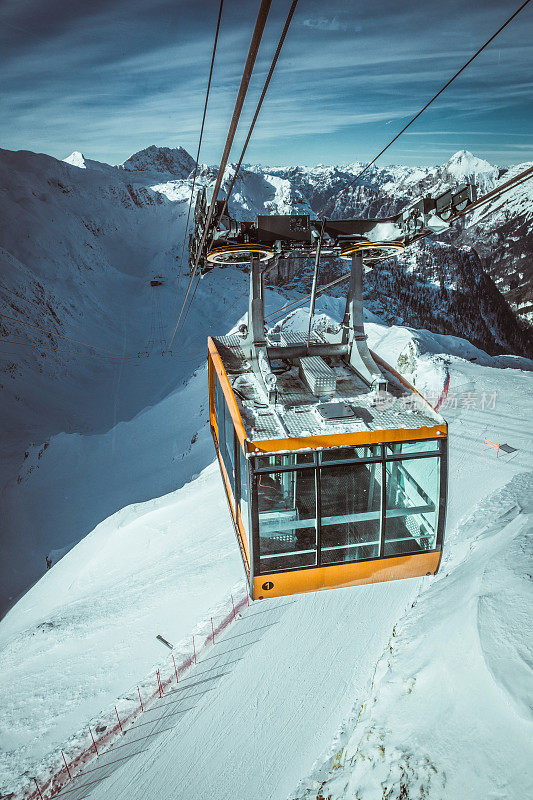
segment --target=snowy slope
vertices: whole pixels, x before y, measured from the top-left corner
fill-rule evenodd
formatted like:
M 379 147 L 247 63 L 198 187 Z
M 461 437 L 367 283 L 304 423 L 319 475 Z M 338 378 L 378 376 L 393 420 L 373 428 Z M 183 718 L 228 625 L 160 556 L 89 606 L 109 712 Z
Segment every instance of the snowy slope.
M 211 329 L 210 312 L 214 313 L 227 330 L 238 321 L 241 309 L 234 307 L 233 293 L 242 294 L 246 287 L 246 276 L 239 272 L 216 278 L 208 276 L 197 295 L 201 303 L 195 319 L 195 326 L 188 329 L 181 342 L 188 353 L 141 361 L 128 374 L 126 366 L 121 377 L 122 391 L 116 399 L 118 422 L 102 432 L 68 430 L 50 435 L 45 451 L 42 445 L 27 448 L 28 456 L 18 470 L 19 480 L 12 479 L 5 485 L 2 497 L 4 527 L 11 532 L 11 538 L 4 542 L 4 558 L 10 560 L 13 581 L 18 580 L 20 585 L 35 570 L 43 570 L 44 554 L 72 546 L 101 521 L 125 505 L 150 499 L 178 488 L 209 463 L 212 454 L 206 423 L 206 378 L 204 342 Z M 127 414 L 127 398 L 122 401 L 122 392 L 142 392 L 142 381 L 152 382 L 152 393 L 159 385 L 162 396 L 129 420 Z M 20 562 L 20 547 L 26 547 L 26 560 Z M 214 281 L 218 287 L 218 294 L 213 291 Z
M 418 798 L 423 787 L 429 798 L 489 796 L 492 786 L 503 786 L 500 797 L 526 796 L 530 751 L 525 743 L 524 693 L 528 670 L 521 641 L 525 632 L 524 604 L 532 603 L 521 574 L 530 485 L 532 434 L 523 424 L 530 413 L 531 362 L 519 362 L 524 370 L 510 369 L 463 340 L 397 327 L 389 329 L 375 321 L 367 323 L 371 345 L 428 393 L 439 391 L 447 369 L 452 377 L 445 415 L 450 419 L 450 503 L 445 562 L 438 577 L 301 596 L 275 608 L 252 640 L 214 690 L 145 753 L 127 760 L 90 797 L 164 798 L 169 797 L 319 797 L 318 789 L 325 780 L 332 798 L 351 796 L 378 798 L 381 783 L 406 789 L 401 798 Z M 215 467 L 210 467 L 201 477 L 169 497 L 121 512 L 101 525 L 37 584 L 3 621 L 4 699 L 13 750 L 3 767 L 6 779 L 76 732 L 89 719 L 145 675 L 157 655 L 155 632 L 179 639 L 239 580 L 238 561 Z M 23 666 L 27 708 L 7 692 L 13 668 L 32 635 L 44 637 L 45 649 L 36 641 Z M 42 704 L 42 668 L 52 658 L 68 665 L 69 679 L 47 676 L 47 704 Z M 517 448 L 515 454 L 495 460 L 494 453 L 481 450 L 484 435 Z M 176 528 L 175 519 L 199 511 L 211 516 L 193 521 L 188 532 Z M 64 717 L 64 692 L 75 685 L 80 704 Z M 90 607 L 98 612 L 87 641 L 78 641 Z M 524 742 L 510 761 L 505 743 L 515 736 Z M 483 697 L 484 716 L 471 698 L 474 689 Z M 455 765 L 467 745 L 473 752 L 458 770 Z M 114 605 L 126 599 L 127 612 L 117 619 Z M 324 298 L 322 308 L 342 308 L 339 300 Z M 127 539 L 129 556 L 123 565 L 116 563 Z M 252 624 L 263 618 L 261 607 L 254 603 Z M 177 529 L 186 551 L 176 550 Z M 185 597 L 192 593 L 196 601 L 192 609 Z M 32 740 L 27 728 L 40 725 Z M 503 644 L 502 630 L 513 646 Z M 505 596 L 503 606 L 491 598 Z M 116 636 L 120 646 L 108 648 Z
M 73 154 L 65 164 L 43 155 L 1 152 L 1 311 L 51 331 L 46 334 L 0 319 L 0 334 L 6 339 L 39 344 L 38 349 L 2 345 L 3 458 L 0 465 L 3 608 L 44 572 L 44 554 L 51 554 L 55 565 L 0 623 L 1 698 L 4 712 L 2 774 L 6 786 L 23 786 L 38 761 L 82 730 L 149 673 L 162 646 L 153 637 L 185 638 L 231 590 L 240 570 L 216 472 L 206 421 L 205 336 L 230 330 L 244 311 L 247 277 L 239 270 L 215 270 L 202 280 L 184 335 L 170 357 L 148 341 L 159 308 L 167 338 L 175 301 L 174 281 L 191 181 L 186 156 L 149 149 L 116 168 Z M 450 405 L 442 410 L 451 422 L 450 576 L 457 569 L 456 580 L 414 581 L 300 598 L 279 613 L 235 668 L 158 751 L 157 780 L 149 767 L 154 751 L 116 773 L 111 796 L 148 797 L 155 779 L 160 797 L 178 785 L 184 796 L 235 796 L 235 785 L 244 797 L 319 797 L 316 782 L 336 780 L 330 757 L 341 745 L 356 753 L 362 726 L 355 722 L 362 702 L 369 710 L 374 669 L 381 689 L 375 705 L 383 731 L 369 733 L 356 769 L 342 761 L 346 792 L 383 779 L 406 772 L 410 778 L 403 799 L 420 796 L 412 760 L 436 767 L 429 797 L 438 796 L 445 772 L 444 797 L 488 797 L 501 774 L 501 798 L 527 794 L 527 783 L 512 783 L 517 769 L 526 775 L 529 753 L 522 749 L 511 765 L 502 742 L 489 748 L 485 727 L 474 725 L 468 678 L 441 643 L 449 638 L 473 667 L 473 683 L 486 688 L 488 712 L 507 735 L 523 735 L 525 653 L 519 642 L 522 605 L 530 602 L 517 566 L 527 512 L 520 473 L 530 469 L 530 361 L 510 356 L 492 357 L 463 340 L 396 325 L 389 329 L 368 313 L 370 344 L 436 401 L 448 372 L 451 376 Z M 251 219 L 257 213 L 309 212 L 358 166 L 342 168 L 247 169 L 237 183 L 232 212 Z M 489 188 L 496 168 L 459 153 L 445 166 L 418 170 L 394 166 L 371 172 L 368 182 L 351 195 L 354 212 L 387 213 L 412 193 L 472 175 Z M 413 711 L 412 730 L 402 730 L 403 694 L 386 685 L 404 686 L 398 675 L 424 673 L 429 693 L 416 695 L 417 709 L 432 702 L 444 669 L 454 676 L 437 713 L 442 737 L 435 737 Z M 449 778 L 453 758 L 460 759 L 457 730 L 471 730 L 481 777 L 467 795 Z M 408 608 L 418 596 L 442 618 L 445 609 L 458 607 L 457 616 L 433 633 L 432 620 Z M 59 333 L 134 357 L 130 360 L 97 358 Z M 481 449 L 484 436 L 511 444 L 517 451 L 496 461 Z M 396 624 L 410 633 L 391 654 L 391 667 L 380 659 Z M 512 220 L 525 220 L 517 246 L 529 235 L 528 203 L 518 197 Z M 322 297 L 318 309 L 338 317 L 344 309 L 340 298 Z M 467 646 L 477 631 L 473 621 L 479 607 L 483 642 L 473 657 Z M 506 598 L 501 608 L 482 600 L 494 584 Z M 424 747 L 413 746 L 404 760 L 405 737 L 415 737 L 426 729 Z M 283 304 L 279 291 L 268 291 L 269 310 Z M 175 524 L 181 513 L 194 518 L 187 531 Z M 164 279 L 156 298 L 149 284 L 155 274 Z M 378 210 L 375 199 L 385 184 L 391 191 Z M 212 170 L 202 168 L 199 186 L 212 178 Z M 504 629 L 513 643 L 508 653 L 501 640 Z M 495 528 L 485 535 L 479 515 Z M 479 514 L 461 523 L 479 502 Z M 492 570 L 494 554 L 506 566 Z M 490 770 L 484 760 L 484 749 L 491 752 Z M 491 693 L 489 673 L 499 689 Z
M 77 524 L 75 516 L 65 528 L 57 523 L 54 497 L 62 493 L 62 514 L 70 514 L 64 488 L 50 473 L 51 502 L 45 505 L 27 489 L 38 473 L 42 477 L 53 438 L 102 435 L 122 421 L 130 419 L 175 389 L 181 373 L 163 360 L 141 359 L 136 355 L 146 350 L 151 320 L 150 279 L 155 272 L 172 276 L 183 228 L 184 203 L 172 203 L 131 174 L 108 165 L 98 166 L 86 159 L 84 169 L 38 154 L 1 152 L 0 156 L 1 202 L 0 292 L 1 318 L 0 386 L 4 433 L 0 477 L 3 529 L 3 569 L 0 607 L 4 610 L 8 602 L 42 573 L 46 551 L 70 546 L 116 508 L 105 507 L 98 518 L 98 499 L 91 504 L 89 527 Z M 172 307 L 174 291 L 169 281 L 163 288 L 162 312 Z M 180 376 L 187 377 L 198 363 L 189 361 Z M 76 474 L 83 470 L 83 447 L 74 470 Z M 49 526 L 55 530 L 51 539 L 39 534 Z M 133 357 L 120 361 L 121 353 Z
M 155 639 L 158 633 L 177 645 L 185 638 L 187 650 L 191 648 L 191 636 L 197 623 L 222 599 L 226 600 L 235 584 L 242 584 L 241 566 L 230 525 L 219 523 L 226 515 L 226 498 L 211 466 L 179 492 L 124 508 L 100 524 L 59 562 L 25 595 L 1 623 L 0 644 L 0 704 L 3 710 L 0 727 L 3 754 L 0 760 L 0 787 L 13 782 L 13 778 L 65 743 L 89 720 L 143 678 L 168 650 Z
M 0 375 L 1 409 L 4 422 L 3 455 L 0 465 L 0 516 L 4 530 L 0 614 L 45 570 L 45 556 L 63 553 L 105 518 L 126 504 L 160 495 L 177 488 L 208 463 L 205 453 L 191 460 L 184 458 L 194 446 L 203 404 L 191 398 L 194 411 L 170 438 L 167 420 L 179 416 L 183 401 L 178 390 L 203 360 L 206 335 L 230 329 L 244 308 L 245 276 L 237 270 L 235 278 L 207 277 L 197 293 L 198 313 L 189 320 L 178 351 L 161 358 L 161 350 L 170 335 L 183 294 L 185 280 L 176 298 L 175 281 L 182 246 L 186 211 L 192 185 L 191 172 L 195 161 L 183 150 L 151 147 L 133 156 L 120 167 L 102 164 L 75 152 L 63 162 L 35 153 L 0 151 L 0 314 Z M 233 210 L 252 217 L 266 210 L 283 213 L 310 209 L 286 179 L 246 173 L 236 190 Z M 158 424 L 144 412 L 175 392 Z M 199 177 L 198 186 L 213 178 L 209 170 Z M 67 490 L 60 476 L 67 464 L 69 477 Z M 157 275 L 163 285 L 154 290 L 149 283 Z
M 475 242 L 479 253 L 483 259 L 484 266 L 494 279 L 500 290 L 525 319 L 533 321 L 533 243 L 531 234 L 533 214 L 533 178 L 515 187 L 499 199 L 493 200 L 472 213 L 460 238 L 466 243 Z M 532 166 L 533 162 L 529 161 L 509 168 L 496 185 L 509 180 Z

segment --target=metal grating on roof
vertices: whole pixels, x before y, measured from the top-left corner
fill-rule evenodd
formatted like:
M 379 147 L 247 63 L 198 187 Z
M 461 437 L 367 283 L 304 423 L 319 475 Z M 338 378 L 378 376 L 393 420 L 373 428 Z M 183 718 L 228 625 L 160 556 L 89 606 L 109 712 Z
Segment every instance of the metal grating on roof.
M 320 356 L 306 356 L 299 359 L 300 367 L 300 373 L 313 394 L 318 397 L 329 395 L 335 393 L 337 380 L 334 372 Z
M 313 330 L 309 340 L 306 333 L 283 330 L 280 333 L 280 342 L 284 345 L 306 345 L 309 341 L 312 343 L 317 343 L 322 341 Z
M 267 439 L 285 437 L 286 435 L 282 427 L 279 422 L 276 414 L 272 412 L 261 412 L 261 411 L 256 414 L 255 421 L 255 432 L 254 439 Z

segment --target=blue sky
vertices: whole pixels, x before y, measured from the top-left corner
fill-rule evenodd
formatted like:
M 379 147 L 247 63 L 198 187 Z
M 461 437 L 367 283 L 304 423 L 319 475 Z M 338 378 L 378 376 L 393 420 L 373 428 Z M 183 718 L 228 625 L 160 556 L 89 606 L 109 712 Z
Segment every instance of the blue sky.
M 62 158 L 77 148 L 89 157 L 117 164 L 149 144 L 184 147 L 195 154 L 219 0 L 91 0 L 1 0 L 0 9 L 0 146 L 10 149 L 29 149 Z M 246 160 L 274 164 L 346 163 L 371 158 L 476 50 L 520 4 L 519 0 L 449 0 L 445 3 L 387 0 L 368 2 L 333 0 L 300 0 Z M 533 158 L 533 2 L 382 158 L 380 163 L 430 164 L 442 162 L 459 149 L 468 149 L 496 164 L 518 163 Z M 219 160 L 257 10 L 260 0 L 226 0 L 201 161 L 214 163 Z M 235 161 L 289 6 L 289 0 L 274 0 L 233 155 Z

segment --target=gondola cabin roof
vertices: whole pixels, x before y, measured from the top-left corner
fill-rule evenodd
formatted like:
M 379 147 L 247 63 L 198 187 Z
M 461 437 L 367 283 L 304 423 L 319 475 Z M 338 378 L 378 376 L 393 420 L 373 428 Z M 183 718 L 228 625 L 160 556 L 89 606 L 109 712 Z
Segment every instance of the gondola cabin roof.
M 249 451 L 271 452 L 296 449 L 385 442 L 400 440 L 435 438 L 446 435 L 447 427 L 445 421 L 414 388 L 374 353 L 374 358 L 379 364 L 388 382 L 387 393 L 378 394 L 370 390 L 353 369 L 338 357 L 299 359 L 295 362 L 277 361 L 271 355 L 276 346 L 303 343 L 306 334 L 270 332 L 267 337 L 271 364 L 277 375 L 277 397 L 275 403 L 270 403 L 241 346 L 242 338 L 237 334 L 209 339 L 209 350 L 223 390 L 231 389 Z M 328 342 L 320 334 L 313 332 L 311 342 L 318 343 Z M 310 384 L 315 387 L 316 395 L 310 388 Z

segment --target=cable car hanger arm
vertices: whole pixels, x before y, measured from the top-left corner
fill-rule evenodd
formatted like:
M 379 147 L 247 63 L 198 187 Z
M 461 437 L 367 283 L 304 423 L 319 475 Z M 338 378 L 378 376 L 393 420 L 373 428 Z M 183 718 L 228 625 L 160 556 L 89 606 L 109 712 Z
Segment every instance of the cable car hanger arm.
M 207 187 L 198 193 L 195 210 L 196 230 L 190 241 L 190 262 L 192 270 L 199 267 L 203 273 L 217 265 L 231 265 L 248 264 L 252 255 L 267 263 L 276 257 L 308 257 L 316 254 L 320 242 L 321 255 L 349 258 L 353 252 L 364 252 L 364 262 L 370 263 L 402 250 L 421 236 L 441 233 L 449 228 L 454 217 L 463 212 L 473 200 L 473 187 L 467 183 L 454 190 L 450 189 L 434 198 L 428 196 L 419 198 L 397 215 L 385 218 L 365 219 L 312 219 L 307 214 L 277 215 L 259 215 L 255 222 L 235 219 L 229 215 L 223 199 L 214 200 L 214 187 Z M 213 207 L 215 211 L 210 220 L 208 211 Z

